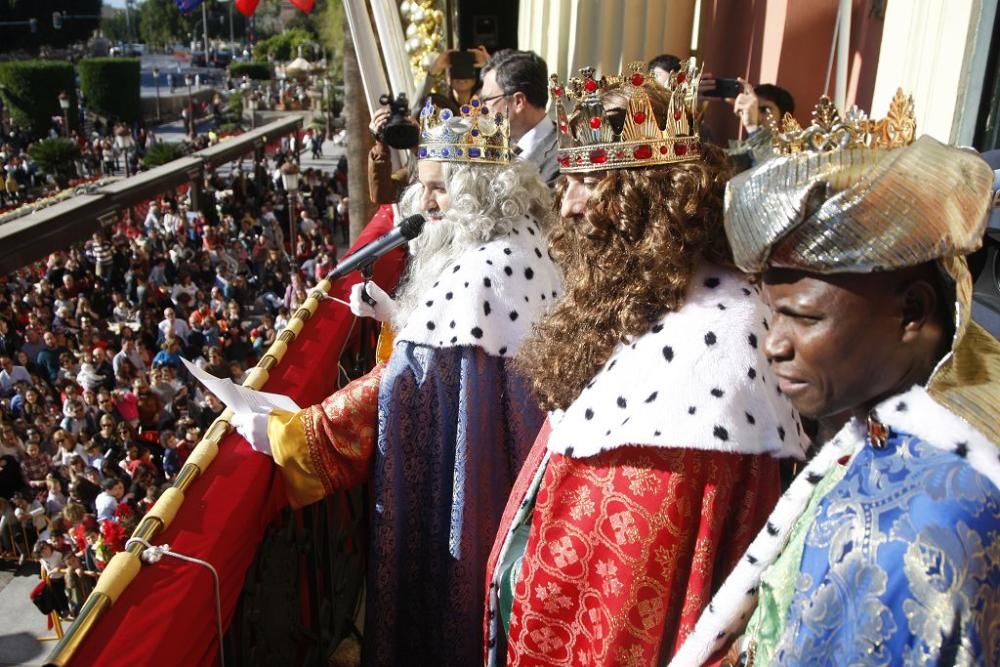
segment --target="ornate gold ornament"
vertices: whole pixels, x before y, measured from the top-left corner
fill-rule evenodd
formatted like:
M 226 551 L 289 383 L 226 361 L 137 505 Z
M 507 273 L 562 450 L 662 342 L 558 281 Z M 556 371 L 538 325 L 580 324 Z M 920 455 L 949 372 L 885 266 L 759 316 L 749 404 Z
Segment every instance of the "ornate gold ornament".
M 645 62 L 630 63 L 622 74 L 596 78 L 594 68 L 581 68 L 579 77 L 570 78 L 564 86 L 556 75 L 550 76 L 550 90 L 553 100 L 551 113 L 559 131 L 559 160 L 563 174 L 633 167 L 663 165 L 694 160 L 700 157 L 700 143 L 695 105 L 702 70 L 693 58 L 683 62 L 679 70 L 671 74 L 667 85 L 663 88 L 649 73 Z M 654 114 L 647 91 L 654 87 L 667 92 L 669 105 L 664 127 L 660 127 Z M 602 96 L 613 91 L 628 99 L 623 122 L 621 108 L 605 109 Z M 567 102 L 572 102 L 572 109 L 567 109 Z M 573 114 L 573 127 L 569 122 Z
M 868 148 L 889 150 L 909 145 L 914 141 L 916 126 L 913 99 L 900 88 L 893 97 L 886 117 L 878 120 L 869 119 L 856 105 L 842 117 L 828 96 L 822 96 L 812 112 L 813 123 L 803 129 L 791 115 L 786 113 L 779 128 L 774 116 L 768 116 L 775 152 L 780 155 L 796 154 L 804 151 L 821 152 L 857 148 Z

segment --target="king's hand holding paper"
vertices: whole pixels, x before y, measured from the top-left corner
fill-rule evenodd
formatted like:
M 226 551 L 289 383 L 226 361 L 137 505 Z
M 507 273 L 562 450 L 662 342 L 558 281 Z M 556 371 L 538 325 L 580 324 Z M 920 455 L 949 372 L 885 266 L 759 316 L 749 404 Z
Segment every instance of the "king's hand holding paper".
M 211 375 L 182 358 L 182 360 L 189 373 L 198 380 L 234 413 L 229 422 L 247 441 L 255 450 L 267 455 L 272 456 L 270 443 L 267 432 L 268 419 L 274 409 L 295 412 L 302 410 L 290 397 L 279 394 L 258 391 L 238 385 L 227 379 L 221 379 Z
M 273 456 L 268 435 L 268 429 L 269 413 L 244 412 L 245 413 L 235 413 L 230 420 L 230 424 L 251 446 L 255 450 L 269 456 Z

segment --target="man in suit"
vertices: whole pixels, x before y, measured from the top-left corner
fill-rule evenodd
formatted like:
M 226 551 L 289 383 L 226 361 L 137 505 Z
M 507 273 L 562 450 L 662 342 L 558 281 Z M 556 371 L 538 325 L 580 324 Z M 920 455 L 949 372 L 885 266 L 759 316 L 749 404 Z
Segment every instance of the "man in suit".
M 492 111 L 502 113 L 510 119 L 510 142 L 516 146 L 514 152 L 522 159 L 534 162 L 538 167 L 542 178 L 551 188 L 559 174 L 559 165 L 557 159 L 557 137 L 555 125 L 546 113 L 548 98 L 548 72 L 546 62 L 532 51 L 500 50 L 488 60 L 482 70 L 482 86 L 479 97 Z

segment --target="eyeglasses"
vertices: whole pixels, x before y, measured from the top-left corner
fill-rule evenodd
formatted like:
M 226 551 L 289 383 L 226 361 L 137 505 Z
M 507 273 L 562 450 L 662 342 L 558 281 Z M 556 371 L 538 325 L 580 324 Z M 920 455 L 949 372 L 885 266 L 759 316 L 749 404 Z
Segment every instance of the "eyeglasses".
M 485 105 L 487 105 L 493 101 L 499 99 L 509 97 L 513 94 L 500 93 L 500 94 L 487 97 L 481 97 L 480 102 Z

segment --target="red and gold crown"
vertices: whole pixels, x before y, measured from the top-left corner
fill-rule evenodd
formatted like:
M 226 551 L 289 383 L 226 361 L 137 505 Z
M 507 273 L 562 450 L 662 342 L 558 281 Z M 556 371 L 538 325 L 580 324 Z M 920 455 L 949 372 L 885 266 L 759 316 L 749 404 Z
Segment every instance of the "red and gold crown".
M 594 68 L 587 67 L 580 70 L 580 77 L 571 78 L 564 86 L 555 74 L 550 79 L 550 90 L 553 100 L 552 113 L 559 132 L 559 160 L 562 173 L 576 173 L 612 169 L 673 164 L 698 159 L 700 155 L 696 102 L 701 70 L 693 57 L 682 63 L 679 70 L 672 72 L 666 86 L 661 86 L 649 72 L 645 62 L 630 63 L 623 74 L 596 78 Z M 624 121 L 619 134 L 610 122 L 602 101 L 602 94 L 616 90 L 628 100 Z M 667 93 L 669 104 L 665 128 L 658 126 L 647 92 L 655 87 Z M 578 116 L 576 134 L 568 121 L 570 111 Z M 567 110 L 567 101 L 573 101 L 572 110 Z M 610 114 L 620 114 L 621 110 L 615 107 Z

